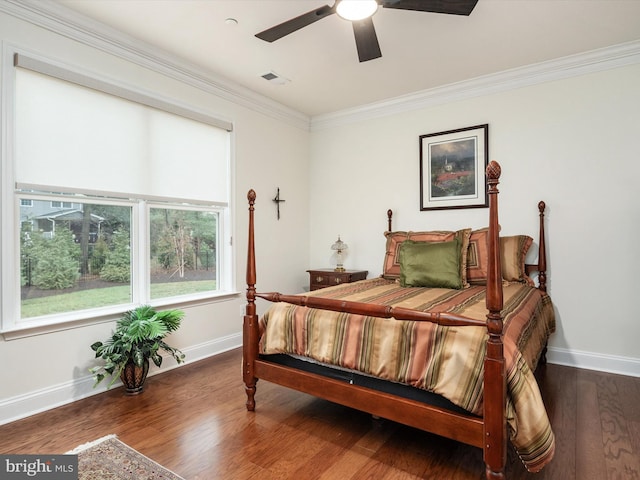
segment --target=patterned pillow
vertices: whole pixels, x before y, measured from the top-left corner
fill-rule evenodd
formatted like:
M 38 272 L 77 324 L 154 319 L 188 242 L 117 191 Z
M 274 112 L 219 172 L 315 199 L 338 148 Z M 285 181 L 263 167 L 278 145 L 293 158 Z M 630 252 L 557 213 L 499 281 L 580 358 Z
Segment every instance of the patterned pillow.
M 485 285 L 487 280 L 488 254 L 488 227 L 482 229 L 471 231 L 467 256 L 467 279 L 470 284 L 475 285 Z
M 418 242 L 442 242 L 451 241 L 458 237 L 460 244 L 460 274 L 462 281 L 463 287 L 468 287 L 467 276 L 467 255 L 471 228 L 454 231 L 436 231 L 414 232 L 397 231 L 395 232 L 384 232 L 387 239 L 386 246 L 386 250 L 383 268 L 383 277 L 389 279 L 399 279 L 400 275 L 399 250 L 401 244 L 406 240 L 410 240 Z
M 528 251 L 533 242 L 531 237 L 524 235 L 511 236 L 500 237 L 500 243 L 502 276 L 504 281 L 525 283 L 533 285 L 531 278 L 525 272 L 525 259 Z M 485 285 L 487 280 L 488 256 L 488 228 L 471 231 L 467 259 L 467 278 L 470 284 L 477 285 Z
M 500 237 L 501 264 L 503 280 L 510 282 L 519 282 L 526 283 L 530 285 L 534 284 L 530 277 L 526 274 L 525 265 L 525 260 L 527 253 L 533 242 L 531 237 L 524 235 L 517 235 L 515 236 Z
M 394 232 L 385 232 L 386 242 L 386 251 L 384 260 L 382 277 L 389 279 L 396 279 L 400 277 L 399 249 L 402 243 L 403 242 L 408 239 L 409 232 L 403 231 L 396 231 Z

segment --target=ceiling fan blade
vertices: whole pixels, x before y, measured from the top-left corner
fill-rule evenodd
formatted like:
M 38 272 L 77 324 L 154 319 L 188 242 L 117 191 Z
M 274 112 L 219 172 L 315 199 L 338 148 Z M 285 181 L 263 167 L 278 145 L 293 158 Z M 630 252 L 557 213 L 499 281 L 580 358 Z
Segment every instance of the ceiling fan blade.
M 361 20 L 352 22 L 357 49 L 360 62 L 368 61 L 382 56 L 373 22 L 371 17 Z
M 335 13 L 335 5 L 331 7 L 326 5 L 284 22 L 261 32 L 255 35 L 256 37 L 268 42 L 272 42 L 311 24 L 334 13 Z
M 469 16 L 479 0 L 381 0 L 382 7 L 389 8 L 419 11 L 437 13 L 461 15 Z

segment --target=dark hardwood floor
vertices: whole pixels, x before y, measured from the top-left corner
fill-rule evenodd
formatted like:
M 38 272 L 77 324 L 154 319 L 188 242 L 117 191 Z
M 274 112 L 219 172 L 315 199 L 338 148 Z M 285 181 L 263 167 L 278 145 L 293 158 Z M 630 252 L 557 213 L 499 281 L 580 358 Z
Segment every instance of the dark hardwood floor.
M 114 432 L 124 442 L 188 480 L 275 479 L 325 480 L 370 479 L 483 479 L 482 452 L 478 449 L 384 420 L 374 420 L 368 415 L 265 382 L 258 382 L 257 409 L 255 413 L 246 412 L 244 388 L 241 379 L 241 352 L 235 350 L 148 379 L 146 391 L 137 397 L 126 397 L 119 388 L 0 427 L 0 453 L 62 453 L 84 443 Z M 605 480 L 640 478 L 640 379 L 547 364 L 538 371 L 538 377 L 557 439 L 556 455 L 551 464 L 538 474 L 527 473 L 514 453 L 509 449 L 507 479 Z

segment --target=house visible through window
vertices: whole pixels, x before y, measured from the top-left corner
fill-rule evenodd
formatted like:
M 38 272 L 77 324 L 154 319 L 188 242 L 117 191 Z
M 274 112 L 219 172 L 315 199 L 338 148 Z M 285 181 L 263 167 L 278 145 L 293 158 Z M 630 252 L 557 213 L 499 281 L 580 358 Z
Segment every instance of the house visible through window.
M 3 158 L 13 178 L 4 179 L 3 188 L 14 188 L 19 215 L 13 222 L 3 219 L 3 237 L 19 243 L 3 242 L 3 259 L 8 254 L 14 261 L 3 262 L 3 297 L 3 331 L 70 321 L 122 311 L 143 303 L 168 304 L 232 292 L 229 215 L 229 138 L 230 124 L 154 97 L 97 80 L 28 57 L 16 56 L 13 143 L 14 158 Z M 60 111 L 65 111 L 65 122 L 59 122 Z M 11 257 L 11 252 L 19 252 L 19 258 Z
M 74 203 L 74 209 L 60 210 L 60 202 L 31 199 L 33 207 L 28 209 L 21 208 L 20 257 L 21 299 L 21 319 L 30 318 L 132 303 L 131 232 L 132 207 L 98 203 Z

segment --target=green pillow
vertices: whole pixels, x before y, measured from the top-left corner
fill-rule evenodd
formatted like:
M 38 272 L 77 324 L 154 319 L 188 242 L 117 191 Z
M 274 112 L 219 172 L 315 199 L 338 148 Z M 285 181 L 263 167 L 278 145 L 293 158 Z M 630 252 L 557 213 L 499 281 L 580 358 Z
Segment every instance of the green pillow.
M 404 287 L 425 287 L 440 288 L 461 289 L 463 284 L 460 272 L 460 242 L 457 238 L 451 241 L 443 242 L 418 242 L 407 240 L 402 243 L 399 250 L 400 278 L 400 284 Z

